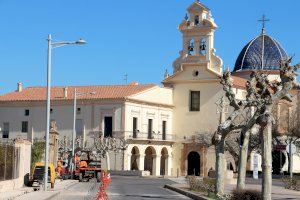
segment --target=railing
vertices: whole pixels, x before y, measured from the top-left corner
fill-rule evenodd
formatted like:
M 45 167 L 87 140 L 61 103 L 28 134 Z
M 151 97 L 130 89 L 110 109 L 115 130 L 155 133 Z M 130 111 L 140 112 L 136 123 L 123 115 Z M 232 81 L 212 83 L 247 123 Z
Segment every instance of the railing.
M 174 135 L 172 134 L 164 134 L 152 132 L 153 133 L 138 132 L 138 131 L 136 132 L 127 132 L 125 133 L 126 139 L 130 139 L 143 140 L 151 140 L 170 141 L 174 140 Z

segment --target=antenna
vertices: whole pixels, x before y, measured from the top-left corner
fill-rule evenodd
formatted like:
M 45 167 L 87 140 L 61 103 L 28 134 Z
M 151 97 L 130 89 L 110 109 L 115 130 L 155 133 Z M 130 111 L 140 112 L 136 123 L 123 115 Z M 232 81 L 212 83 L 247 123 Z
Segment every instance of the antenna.
M 127 72 L 124 76 L 124 79 L 123 79 L 127 85 L 128 81 L 128 76 Z

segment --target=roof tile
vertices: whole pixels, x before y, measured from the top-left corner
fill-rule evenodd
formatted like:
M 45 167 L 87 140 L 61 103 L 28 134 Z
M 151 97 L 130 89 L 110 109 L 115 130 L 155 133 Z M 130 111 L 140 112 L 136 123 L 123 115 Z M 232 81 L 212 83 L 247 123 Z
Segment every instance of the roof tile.
M 67 100 L 74 99 L 74 93 L 75 87 L 79 94 L 84 92 L 84 95 L 78 95 L 77 99 L 122 99 L 149 89 L 155 86 L 155 84 L 149 84 L 145 85 L 113 85 L 91 86 L 79 86 L 55 87 L 51 87 L 51 100 Z M 15 91 L 15 92 L 8 93 L 0 96 L 0 102 L 13 101 L 39 101 L 46 100 L 46 87 L 29 87 L 24 89 L 20 92 Z M 64 96 L 64 88 L 67 88 L 68 93 L 66 99 Z

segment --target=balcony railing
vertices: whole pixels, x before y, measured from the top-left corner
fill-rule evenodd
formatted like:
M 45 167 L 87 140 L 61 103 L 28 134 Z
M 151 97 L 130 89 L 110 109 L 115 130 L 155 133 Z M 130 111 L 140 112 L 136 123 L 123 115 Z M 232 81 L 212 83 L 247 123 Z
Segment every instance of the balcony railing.
M 141 132 L 135 131 L 137 132 L 126 132 L 126 134 L 125 134 L 127 139 L 145 140 L 151 140 L 170 141 L 174 140 L 174 135 L 172 134 L 164 134 L 164 135 L 160 133 L 154 133 L 156 132 L 149 133 Z

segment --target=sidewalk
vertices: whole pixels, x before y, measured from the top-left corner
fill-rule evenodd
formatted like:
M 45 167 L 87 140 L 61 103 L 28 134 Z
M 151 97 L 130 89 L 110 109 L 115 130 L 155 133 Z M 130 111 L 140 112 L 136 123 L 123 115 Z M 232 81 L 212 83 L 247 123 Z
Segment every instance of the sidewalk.
M 298 191 L 290 190 L 286 189 L 283 187 L 283 183 L 279 180 L 275 179 L 274 181 L 273 179 L 272 194 L 272 199 L 277 200 L 287 199 L 292 200 L 299 200 L 300 198 L 300 192 Z M 257 180 L 255 180 L 247 178 L 246 181 L 246 189 L 250 189 L 261 190 L 261 179 Z M 185 178 L 169 178 L 169 180 L 176 182 L 170 186 L 173 186 L 171 187 L 182 189 L 189 187 L 184 179 Z M 225 193 L 229 193 L 236 188 L 236 184 L 226 184 L 225 189 Z
M 40 191 L 33 191 L 33 188 L 29 187 L 27 187 L 16 190 L 0 193 L 0 200 L 47 200 L 52 198 L 59 194 L 61 191 L 70 187 L 78 182 L 77 180 L 66 180 L 62 181 L 58 180 L 57 181 L 55 184 L 55 188 L 53 189 L 48 189 L 48 191 L 46 192 L 42 190 Z
M 15 199 L 15 198 L 31 192 L 33 191 L 33 188 L 29 187 L 25 187 L 21 188 L 18 189 L 14 190 L 13 190 L 2 192 L 0 194 L 0 200 L 10 200 Z
M 278 180 L 274 180 L 273 182 L 272 189 L 272 199 L 275 200 L 289 199 L 290 200 L 299 200 L 300 198 L 300 192 L 298 191 L 290 190 L 286 189 L 282 186 L 280 186 L 281 184 Z M 246 189 L 252 189 L 261 191 L 261 180 L 258 181 L 253 183 L 253 180 L 247 180 L 246 183 Z M 236 185 L 227 185 L 225 189 L 226 193 L 229 193 L 236 188 Z

